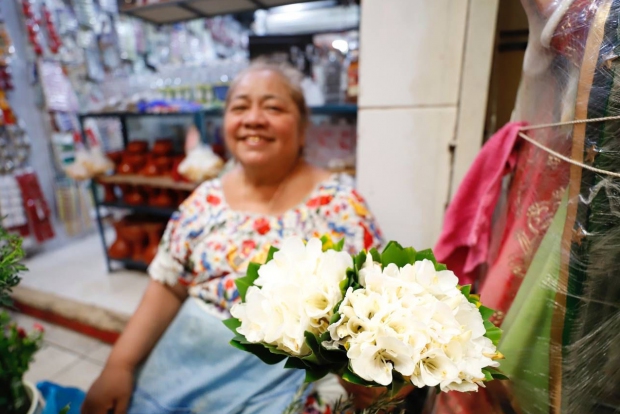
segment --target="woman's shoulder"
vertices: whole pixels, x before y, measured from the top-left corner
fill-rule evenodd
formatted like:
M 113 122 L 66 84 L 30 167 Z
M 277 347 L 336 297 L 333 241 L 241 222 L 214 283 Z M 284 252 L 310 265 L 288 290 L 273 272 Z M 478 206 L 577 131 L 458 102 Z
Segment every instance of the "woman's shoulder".
M 367 209 L 365 200 L 356 189 L 355 179 L 351 175 L 344 173 L 331 173 L 317 188 L 308 202 L 308 207 L 319 207 L 322 209 L 335 209 L 339 210 L 343 208 L 351 207 L 355 212 L 359 212 L 365 215 L 369 214 Z
M 361 197 L 356 189 L 356 183 L 354 177 L 346 173 L 334 172 L 328 174 L 327 178 L 323 180 L 318 189 L 320 193 L 330 194 L 335 198 L 342 199 L 351 197 L 358 198 L 362 201 Z
M 187 199 L 181 204 L 180 209 L 182 211 L 210 208 L 221 206 L 224 200 L 223 199 L 222 186 L 220 178 L 214 178 L 203 182 L 197 186 Z

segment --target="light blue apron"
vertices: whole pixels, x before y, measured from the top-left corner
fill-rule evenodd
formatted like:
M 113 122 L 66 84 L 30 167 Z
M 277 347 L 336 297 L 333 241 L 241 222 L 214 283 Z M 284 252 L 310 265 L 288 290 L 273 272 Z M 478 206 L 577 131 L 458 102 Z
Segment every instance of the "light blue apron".
M 210 314 L 193 298 L 189 298 L 184 304 L 137 374 L 136 385 L 128 414 L 202 413 L 217 414 L 280 414 L 290 404 L 303 381 L 304 373 L 299 370 L 284 369 L 283 363 L 271 367 L 253 355 L 233 348 L 229 343 L 233 335 L 216 316 Z

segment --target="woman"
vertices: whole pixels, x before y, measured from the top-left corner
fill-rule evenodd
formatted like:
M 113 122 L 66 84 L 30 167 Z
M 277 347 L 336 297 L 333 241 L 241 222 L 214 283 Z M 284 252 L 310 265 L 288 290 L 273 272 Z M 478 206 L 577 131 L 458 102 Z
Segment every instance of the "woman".
M 221 178 L 203 183 L 182 205 L 169 222 L 157 256 L 148 268 L 151 280 L 140 305 L 113 349 L 104 369 L 89 391 L 82 410 L 84 414 L 123 413 L 278 413 L 290 404 L 303 379 L 302 371 L 284 369 L 282 365 L 268 366 L 252 355 L 237 350 L 228 344 L 233 335 L 222 324 L 232 305 L 239 300 L 233 280 L 242 275 L 250 261 L 264 261 L 270 245 L 278 246 L 284 237 L 294 235 L 306 238 L 328 233 L 337 238 L 346 237 L 346 247 L 352 252 L 379 245 L 381 236 L 372 216 L 346 176 L 330 173 L 307 164 L 302 157 L 309 115 L 300 85 L 298 73 L 289 68 L 263 63 L 255 63 L 236 78 L 227 97 L 224 120 L 225 142 L 238 164 Z

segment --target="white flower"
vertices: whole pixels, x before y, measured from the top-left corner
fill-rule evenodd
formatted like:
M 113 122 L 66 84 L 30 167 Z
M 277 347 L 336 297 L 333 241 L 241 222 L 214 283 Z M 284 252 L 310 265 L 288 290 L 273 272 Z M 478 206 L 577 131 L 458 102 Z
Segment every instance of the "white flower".
M 461 302 L 456 310 L 455 317 L 457 321 L 461 324 L 464 330 L 471 332 L 473 338 L 478 338 L 483 336 L 486 332 L 481 314 L 477 307 L 471 303 L 462 295 L 460 294 Z
M 381 274 L 381 264 L 374 262 L 371 254 L 367 252 L 366 259 L 358 273 L 359 275 L 359 282 L 362 286 L 366 287 L 366 279 L 368 275 L 377 274 Z
M 416 387 L 431 386 L 435 386 L 444 381 L 454 382 L 458 377 L 459 372 L 457 367 L 452 360 L 446 356 L 444 352 L 438 348 L 434 348 L 424 354 L 417 366 L 412 377 L 412 382 Z
M 306 245 L 300 238 L 289 238 L 284 240 L 281 249 L 275 253 L 272 260 L 258 269 L 259 276 L 247 292 L 245 302 L 234 306 L 231 310 L 232 316 L 240 320 L 241 324 L 237 331 L 249 341 L 255 343 L 261 342 L 274 346 L 292 355 L 300 356 L 309 354 L 310 350 L 305 344 L 305 332 L 309 331 L 319 335 L 326 332 L 336 304 L 342 300 L 340 284 L 346 277 L 346 272 L 353 264 L 351 256 L 346 253 L 329 250 L 323 253 L 321 240 L 311 238 Z
M 458 279 L 452 271 L 436 271 L 434 264 L 430 260 L 424 259 L 425 260 L 415 262 L 414 267 L 416 275 L 416 281 L 432 294 L 435 295 L 444 295 L 453 296 L 460 292 L 457 290 Z
M 478 391 L 479 387 L 478 383 L 469 382 L 461 379 L 457 379 L 459 380 L 448 382 L 446 381 L 441 383 L 440 386 L 441 390 L 445 392 L 453 391 L 464 392 L 473 392 Z
M 347 354 L 351 361 L 351 368 L 359 376 L 368 381 L 373 381 L 382 385 L 389 385 L 392 381 L 392 371 L 393 369 L 407 376 L 411 375 L 415 366 L 412 356 L 412 348 L 395 338 L 383 336 L 376 338 L 375 345 L 370 344 L 356 340 L 351 342 L 351 346 Z

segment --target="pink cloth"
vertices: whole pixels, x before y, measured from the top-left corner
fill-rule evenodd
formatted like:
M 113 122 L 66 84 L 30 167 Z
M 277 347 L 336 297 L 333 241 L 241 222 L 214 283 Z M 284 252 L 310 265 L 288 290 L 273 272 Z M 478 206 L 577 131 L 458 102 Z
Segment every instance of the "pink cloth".
M 519 129 L 526 124 L 520 121 L 507 124 L 493 135 L 480 151 L 469 170 L 447 210 L 441 235 L 434 249 L 435 256 L 439 262 L 443 263 L 458 276 L 460 285 L 472 284 L 476 281 L 476 269 L 487 260 L 491 230 L 491 223 L 494 210 L 500 194 L 503 177 L 514 169 L 517 157 L 515 149 Z

